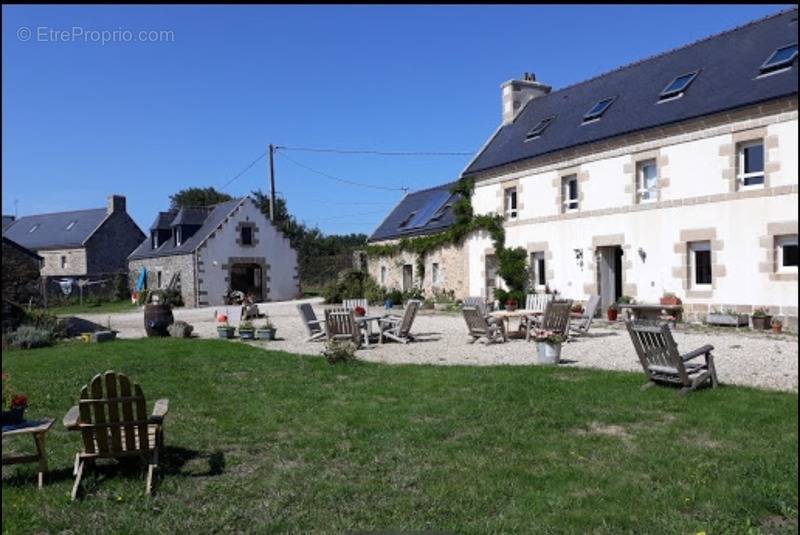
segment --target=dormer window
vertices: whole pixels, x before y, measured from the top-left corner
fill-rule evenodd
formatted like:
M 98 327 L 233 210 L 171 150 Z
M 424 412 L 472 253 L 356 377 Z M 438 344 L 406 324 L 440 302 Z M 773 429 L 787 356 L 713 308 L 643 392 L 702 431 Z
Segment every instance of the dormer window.
M 550 117 L 540 121 L 536 126 L 527 133 L 526 137 L 526 141 L 534 139 L 539 137 L 553 121 L 554 117 Z
M 175 241 L 175 245 L 176 247 L 181 245 L 182 241 L 181 230 L 181 226 L 176 226 L 174 229 Z
M 675 98 L 682 96 L 700 72 L 699 70 L 693 72 L 681 75 L 676 78 L 664 88 L 659 96 L 659 101 L 662 101 Z
M 760 68 L 761 74 L 771 73 L 785 68 L 789 68 L 798 54 L 798 46 L 796 42 L 795 44 L 784 46 L 775 50 L 763 64 Z
M 616 97 L 610 97 L 601 100 L 597 103 L 584 115 L 583 120 L 584 123 L 593 121 L 599 119 L 608 109 L 614 101 Z

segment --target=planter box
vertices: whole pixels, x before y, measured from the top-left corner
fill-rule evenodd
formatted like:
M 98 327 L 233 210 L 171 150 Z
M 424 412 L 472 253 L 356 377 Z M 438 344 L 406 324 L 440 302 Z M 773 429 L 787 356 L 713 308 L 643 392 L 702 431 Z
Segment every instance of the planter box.
M 245 340 L 253 340 L 255 337 L 255 330 L 251 329 L 246 329 L 244 330 L 240 329 L 239 331 L 239 335 L 240 339 Z
M 544 342 L 537 342 L 537 363 L 546 365 L 553 364 L 557 364 L 560 362 L 561 344 L 551 344 Z
M 682 303 L 681 299 L 676 296 L 671 296 L 669 297 L 661 297 L 660 300 L 660 304 L 670 306 L 681 305 Z
M 719 314 L 709 313 L 706 317 L 706 322 L 711 325 L 734 326 L 748 326 L 748 316 L 745 314 Z
M 752 326 L 753 330 L 767 330 L 771 328 L 772 315 L 767 315 L 765 316 L 751 316 Z
M 231 339 L 234 337 L 235 329 L 234 327 L 218 327 L 217 330 L 219 338 L 226 339 Z
M 275 340 L 276 329 L 257 329 L 255 333 L 256 339 L 263 340 Z

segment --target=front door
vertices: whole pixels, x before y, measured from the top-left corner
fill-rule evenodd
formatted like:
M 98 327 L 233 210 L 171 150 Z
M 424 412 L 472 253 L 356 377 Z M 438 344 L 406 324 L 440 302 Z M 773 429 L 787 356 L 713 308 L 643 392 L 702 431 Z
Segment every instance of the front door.
M 597 277 L 598 293 L 601 300 L 600 305 L 604 310 L 618 301 L 622 294 L 622 250 L 621 246 L 597 247 Z
M 408 291 L 412 288 L 413 282 L 413 266 L 409 264 L 403 265 L 403 291 Z

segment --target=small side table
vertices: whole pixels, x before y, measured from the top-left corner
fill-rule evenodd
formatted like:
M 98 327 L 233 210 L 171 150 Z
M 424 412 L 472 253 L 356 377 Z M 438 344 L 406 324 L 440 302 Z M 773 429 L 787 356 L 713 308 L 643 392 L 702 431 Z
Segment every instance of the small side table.
M 48 418 L 39 421 L 34 425 L 10 430 L 6 431 L 2 431 L 2 440 L 5 441 L 8 437 L 22 435 L 32 435 L 37 453 L 33 455 L 2 456 L 2 465 L 7 465 L 23 463 L 38 463 L 38 488 L 42 489 L 44 481 L 44 475 L 48 468 L 45 445 L 45 435 L 49 431 L 53 424 L 54 420 Z

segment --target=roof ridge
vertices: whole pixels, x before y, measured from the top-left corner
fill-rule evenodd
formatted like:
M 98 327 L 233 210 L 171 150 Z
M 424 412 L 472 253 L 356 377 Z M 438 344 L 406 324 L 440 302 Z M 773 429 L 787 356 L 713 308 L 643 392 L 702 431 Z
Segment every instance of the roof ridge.
M 97 211 L 101 210 L 105 212 L 107 208 L 101 207 L 97 208 L 83 209 L 76 210 L 72 210 L 53 212 L 40 213 L 21 216 L 18 217 L 12 222 L 15 223 L 25 218 L 45 216 L 60 214 L 67 214 L 83 212 Z
M 701 38 L 689 43 L 661 52 L 652 55 L 615 68 L 592 77 L 560 88 L 543 96 L 545 97 L 556 94 L 561 92 L 590 82 L 609 75 L 676 52 L 699 44 L 718 37 L 741 30 L 750 26 L 761 23 L 767 20 L 778 17 L 797 10 L 797 8 L 790 8 L 755 19 L 739 25 Z M 522 115 L 521 111 L 517 116 L 518 117 Z

